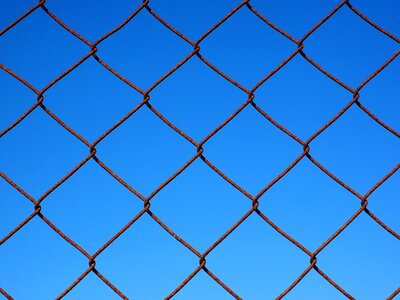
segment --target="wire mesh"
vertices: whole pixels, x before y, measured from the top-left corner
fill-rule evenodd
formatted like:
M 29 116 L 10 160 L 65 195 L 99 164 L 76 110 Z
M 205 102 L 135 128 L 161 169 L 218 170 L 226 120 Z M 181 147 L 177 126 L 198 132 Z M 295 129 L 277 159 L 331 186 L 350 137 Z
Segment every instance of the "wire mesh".
M 149 216 L 179 243 L 198 257 L 199 264 L 165 299 L 172 298 L 200 272 L 204 272 L 234 298 L 242 299 L 240 295 L 212 272 L 207 265 L 206 258 L 251 215 L 256 215 L 277 232 L 309 257 L 309 266 L 278 295 L 277 299 L 283 298 L 313 270 L 349 299 L 356 299 L 318 266 L 318 255 L 334 240 L 357 218 L 362 214 L 369 216 L 395 239 L 399 239 L 400 235 L 387 225 L 368 208 L 368 198 L 400 168 L 400 162 L 364 194 L 359 193 L 330 171 L 312 155 L 311 150 L 313 141 L 335 123 L 352 107 L 357 108 L 391 134 L 393 138 L 400 138 L 400 133 L 380 119 L 364 105 L 360 99 L 360 91 L 395 60 L 400 51 L 395 52 L 392 56 L 355 88 L 333 76 L 329 71 L 322 67 L 307 54 L 307 48 L 303 43 L 339 11 L 347 9 L 374 29 L 399 44 L 400 38 L 385 30 L 368 18 L 348 1 L 342 1 L 300 39 L 295 38 L 271 22 L 256 9 L 250 0 L 243 1 L 205 32 L 196 40 L 192 40 L 180 32 L 159 15 L 151 8 L 152 1 L 146 0 L 124 21 L 113 29 L 93 42 L 73 30 L 46 6 L 46 1 L 42 0 L 0 32 L 0 36 L 11 30 L 24 19 L 29 18 L 34 11 L 42 10 L 52 22 L 56 23 L 87 47 L 88 51 L 84 56 L 54 79 L 48 82 L 44 88 L 38 89 L 18 74 L 4 65 L 0 65 L 2 70 L 13 77 L 36 94 L 37 102 L 0 133 L 0 137 L 7 135 L 34 111 L 41 110 L 47 114 L 67 132 L 82 143 L 89 150 L 86 157 L 42 195 L 36 199 L 0 170 L 0 176 L 11 186 L 33 204 L 33 211 L 16 227 L 0 240 L 0 246 L 6 243 L 19 231 L 34 219 L 40 219 L 86 258 L 89 266 L 80 276 L 60 293 L 57 299 L 63 298 L 83 280 L 90 273 L 94 274 L 119 296 L 124 299 L 129 298 L 97 269 L 96 260 L 108 247 L 118 239 L 136 222 L 145 215 Z M 94 253 L 90 253 L 61 230 L 41 211 L 48 196 L 70 179 L 72 175 L 90 161 L 95 162 L 143 203 L 143 209 Z M 314 251 L 311 251 L 274 223 L 268 216 L 268 211 L 260 211 L 259 200 L 266 192 L 293 169 L 301 160 L 308 160 L 320 169 L 333 181 L 351 194 L 360 201 L 360 206 L 344 224 L 340 227 Z M 151 210 L 151 199 L 196 161 L 200 161 L 221 177 L 249 200 L 249 210 L 202 253 L 175 232 Z M 142 109 L 147 109 L 161 120 L 168 127 L 184 138 L 195 150 L 195 154 L 171 176 L 146 197 L 127 183 L 98 157 L 97 146 L 121 125 Z M 303 150 L 286 168 L 255 195 L 251 194 L 223 172 L 206 157 L 205 150 L 209 141 L 217 137 L 217 133 L 240 114 L 248 106 L 301 146 Z M 141 102 L 111 127 L 103 133 L 92 143 L 87 140 L 73 129 L 46 106 L 45 94 L 57 83 L 76 70 L 87 60 L 92 58 L 101 66 L 142 96 Z M 301 139 L 275 120 L 257 104 L 255 92 L 273 76 L 281 71 L 294 57 L 300 57 L 348 93 L 352 99 L 332 118 L 323 126 L 316 131 L 306 140 Z M 225 120 L 205 136 L 202 140 L 198 141 L 179 128 L 152 105 L 151 94 L 160 84 L 190 60 L 199 60 L 228 83 L 247 95 L 247 99 Z M 248 11 L 297 47 L 295 50 L 274 69 L 250 88 L 234 80 L 211 62 L 203 55 L 201 46 L 220 26 L 241 10 Z M 193 49 L 186 57 L 147 88 L 143 89 L 120 74 L 98 56 L 97 51 L 105 40 L 116 34 L 143 11 L 182 40 Z M 400 288 L 387 295 L 387 299 L 394 299 L 400 292 Z M 6 299 L 14 299 L 3 287 L 0 292 Z

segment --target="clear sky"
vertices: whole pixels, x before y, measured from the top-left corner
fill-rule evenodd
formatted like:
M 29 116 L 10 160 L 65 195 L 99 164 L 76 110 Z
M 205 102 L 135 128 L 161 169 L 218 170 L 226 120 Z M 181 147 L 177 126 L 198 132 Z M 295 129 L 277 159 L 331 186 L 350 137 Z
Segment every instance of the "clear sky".
M 389 132 L 355 105 L 310 143 L 310 155 L 335 176 L 362 196 L 400 163 L 400 100 L 400 57 L 396 58 L 361 90 L 359 101 L 398 134 Z M 309 266 L 310 257 L 281 235 L 254 213 L 206 257 L 208 268 L 243 299 L 275 299 Z M 130 299 L 164 299 L 198 266 L 199 258 L 178 242 L 148 215 L 144 215 L 96 258 L 96 268 Z M 143 209 L 143 202 L 111 176 L 93 160 L 89 161 L 43 201 L 41 212 L 58 228 L 91 255 Z M 312 253 L 360 208 L 360 200 L 333 180 L 305 157 L 259 199 L 259 209 L 273 222 Z M 251 201 L 198 158 L 176 178 L 151 199 L 151 211 L 180 237 L 202 253 L 251 208 Z M 147 197 L 197 153 L 196 147 L 165 124 L 148 107 L 144 106 L 96 146 L 96 157 L 143 196 Z M 249 104 L 230 122 L 205 143 L 203 155 L 222 172 L 248 193 L 255 196 L 303 152 L 303 146 L 273 125 Z M 39 218 L 35 217 L 19 231 L 0 246 L 0 286 L 16 299 L 54 299 L 88 268 L 88 259 L 63 239 Z M 385 299 L 400 286 L 400 242 L 363 212 L 352 223 L 317 256 L 317 266 L 356 299 Z M 35 199 L 39 198 L 89 154 L 89 148 L 61 126 L 39 107 L 14 128 L 0 138 L 0 171 Z M 172 123 L 198 143 L 247 101 L 247 94 L 216 73 L 197 57 L 193 57 L 150 92 L 150 104 Z M 299 54 L 254 92 L 256 104 L 283 127 L 305 141 L 352 100 L 352 93 L 328 78 Z M 44 93 L 44 104 L 59 118 L 91 144 L 143 100 L 143 96 L 90 58 Z M 297 49 L 297 45 L 270 27 L 244 6 L 200 43 L 200 54 L 223 72 L 249 90 Z M 372 27 L 346 5 L 304 41 L 304 53 L 353 90 L 400 49 L 400 44 Z M 39 8 L 0 37 L 0 63 L 40 90 L 91 51 L 89 47 L 65 30 Z M 122 29 L 99 44 L 97 54 L 103 61 L 142 90 L 146 90 L 194 50 L 192 46 L 170 31 L 144 9 Z M 138 0 L 99 1 L 47 0 L 45 6 L 67 25 L 92 43 L 121 23 L 142 3 Z M 194 42 L 242 1 L 236 0 L 201 1 L 151 0 L 149 6 L 166 21 Z M 299 40 L 341 1 L 251 0 L 251 5 L 270 21 Z M 0 68 L 0 133 L 37 102 L 35 93 Z M 400 171 L 397 171 L 368 198 L 368 209 L 399 235 Z M 0 176 L 0 240 L 34 211 L 34 205 Z M 350 3 L 373 21 L 396 37 L 400 37 L 400 2 L 395 0 L 355 0 Z M 316 272 L 312 270 L 284 299 L 347 299 Z M 233 299 L 228 293 L 201 270 L 173 299 Z M 120 299 L 117 295 L 91 272 L 67 295 L 65 299 Z M 0 31 L 38 2 L 33 0 L 19 1 L 0 0 Z

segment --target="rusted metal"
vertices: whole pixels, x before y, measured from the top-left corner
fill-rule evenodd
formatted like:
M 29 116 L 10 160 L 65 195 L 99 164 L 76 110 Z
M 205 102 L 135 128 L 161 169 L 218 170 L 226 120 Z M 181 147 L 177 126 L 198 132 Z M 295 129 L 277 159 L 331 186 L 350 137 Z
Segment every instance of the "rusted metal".
M 71 28 L 46 7 L 46 1 L 42 0 L 0 32 L 0 37 L 36 10 L 42 10 L 55 22 L 88 47 L 88 52 L 73 65 L 47 84 L 43 89 L 39 90 L 19 75 L 1 64 L 0 68 L 30 89 L 37 97 L 36 103 L 0 133 L 0 138 L 9 132 L 35 110 L 42 110 L 88 148 L 88 154 L 84 159 L 40 197 L 36 199 L 30 195 L 0 170 L 0 176 L 34 205 L 32 213 L 8 234 L 0 240 L 0 246 L 33 219 L 40 218 L 44 222 L 68 243 L 88 259 L 88 268 L 56 298 L 62 298 L 90 273 L 94 274 L 123 299 L 129 298 L 96 269 L 96 258 L 141 217 L 147 214 L 177 241 L 199 258 L 199 265 L 164 299 L 170 299 L 175 295 L 200 272 L 204 272 L 236 299 L 242 299 L 239 295 L 211 271 L 207 266 L 206 257 L 251 215 L 257 215 L 276 231 L 309 257 L 309 266 L 280 294 L 276 299 L 281 299 L 286 295 L 313 269 L 347 298 L 354 299 L 352 295 L 336 282 L 318 266 L 317 259 L 326 246 L 336 238 L 362 213 L 366 214 L 396 239 L 400 239 L 400 235 L 387 225 L 368 209 L 368 199 L 372 193 L 400 168 L 400 162 L 366 193 L 362 195 L 344 182 L 313 157 L 310 150 L 312 141 L 340 118 L 351 107 L 358 108 L 395 137 L 400 138 L 400 133 L 377 117 L 361 103 L 359 92 L 400 54 L 400 50 L 396 52 L 381 66 L 356 87 L 352 87 L 336 78 L 311 58 L 306 52 L 307 48 L 303 44 L 320 26 L 342 9 L 349 9 L 359 18 L 394 41 L 400 44 L 400 38 L 388 32 L 369 19 L 347 1 L 341 2 L 302 37 L 298 40 L 271 22 L 253 7 L 250 0 L 243 1 L 195 41 L 184 35 L 156 13 L 151 7 L 151 1 L 146 0 L 122 23 L 92 43 Z M 41 205 L 51 193 L 62 185 L 77 171 L 90 160 L 94 161 L 116 180 L 143 202 L 143 209 L 135 216 L 108 241 L 93 254 L 88 253 L 85 249 L 54 225 L 41 211 Z M 313 252 L 297 241 L 268 218 L 267 214 L 259 209 L 259 198 L 303 159 L 308 159 L 335 182 L 360 200 L 360 207 L 350 218 Z M 200 160 L 232 186 L 249 199 L 249 210 L 202 254 L 170 228 L 152 211 L 150 206 L 152 198 L 196 160 Z M 118 127 L 131 117 L 142 107 L 146 107 L 168 126 L 194 146 L 196 153 L 177 171 L 146 197 L 133 188 L 96 156 L 97 151 L 96 146 Z M 302 146 L 303 152 L 284 170 L 255 195 L 245 190 L 208 160 L 203 152 L 208 140 L 235 118 L 246 107 L 251 107 L 269 122 L 296 142 Z M 91 143 L 65 123 L 45 105 L 45 93 L 90 57 L 94 58 L 105 69 L 143 96 L 143 100 L 126 115 Z M 320 72 L 322 76 L 326 76 L 352 95 L 352 99 L 330 120 L 306 140 L 301 139 L 275 120 L 256 103 L 255 91 L 296 56 L 301 57 Z M 202 141 L 197 141 L 179 128 L 158 111 L 151 103 L 151 93 L 162 82 L 191 59 L 198 59 L 220 76 L 240 90 L 247 94 L 247 99 L 237 110 L 212 131 Z M 296 50 L 250 89 L 231 78 L 202 55 L 200 45 L 222 24 L 240 10 L 248 10 L 270 27 L 296 46 Z M 117 72 L 97 55 L 97 50 L 103 41 L 115 34 L 133 19 L 140 11 L 145 11 L 156 20 L 193 48 L 182 61 L 151 85 L 147 90 L 143 90 Z M 0 293 L 8 299 L 14 299 L 4 289 L 0 288 Z M 392 299 L 400 292 L 397 288 L 387 299 Z

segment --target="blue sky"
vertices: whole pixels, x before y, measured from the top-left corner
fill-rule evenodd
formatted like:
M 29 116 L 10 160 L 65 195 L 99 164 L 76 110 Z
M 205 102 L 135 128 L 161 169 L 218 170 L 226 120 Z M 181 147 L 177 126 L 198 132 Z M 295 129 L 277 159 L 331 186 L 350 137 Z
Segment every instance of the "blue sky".
M 243 299 L 273 299 L 288 287 L 309 265 L 309 257 L 254 213 L 207 256 L 207 267 Z M 162 299 L 174 290 L 198 265 L 198 257 L 178 242 L 148 215 L 144 215 L 96 259 L 96 268 L 130 299 Z M 42 214 L 89 253 L 93 254 L 138 213 L 143 209 L 143 202 L 113 178 L 93 160 L 89 161 L 42 202 Z M 360 208 L 360 200 L 329 177 L 305 157 L 259 199 L 259 209 L 274 223 L 308 249 L 313 252 Z M 176 178 L 151 199 L 151 211 L 178 235 L 202 253 L 251 208 L 251 201 L 198 158 Z M 196 154 L 197 148 L 165 124 L 145 105 L 96 146 L 98 158 L 145 198 Z M 249 105 L 203 145 L 205 158 L 254 197 L 303 152 L 303 146 L 273 125 Z M 54 299 L 88 268 L 87 258 L 61 238 L 39 218 L 35 217 L 0 247 L 0 286 L 16 299 Z M 89 154 L 89 148 L 63 128 L 38 107 L 18 125 L 0 138 L 0 171 L 37 200 Z M 318 267 L 356 299 L 384 299 L 399 287 L 399 241 L 363 212 L 353 223 L 318 255 Z M 362 196 L 399 163 L 400 142 L 397 136 L 383 128 L 354 104 L 344 115 L 310 143 L 310 155 Z M 91 144 L 143 100 L 143 96 L 119 79 L 91 57 L 44 93 L 44 105 Z M 340 111 L 354 95 L 324 75 L 299 54 L 255 91 L 255 103 L 286 129 L 305 141 Z M 227 81 L 194 56 L 150 93 L 150 104 L 167 119 L 198 143 L 247 101 L 247 94 Z M 242 8 L 200 43 L 201 55 L 248 90 L 296 50 L 297 45 L 268 26 L 246 7 Z M 371 74 L 400 49 L 400 45 L 369 25 L 345 6 L 304 41 L 304 52 L 322 67 L 354 90 Z M 40 90 L 89 52 L 89 47 L 62 28 L 40 8 L 0 37 L 0 63 Z M 142 11 L 122 29 L 99 44 L 97 56 L 144 91 L 192 52 L 193 47 L 167 29 L 146 10 Z M 91 43 L 117 26 L 141 5 L 141 1 L 63 1 L 48 0 L 45 7 Z M 149 6 L 161 17 L 194 42 L 242 1 L 169 1 L 151 0 Z M 298 40 L 335 7 L 340 1 L 268 1 L 252 0 L 251 5 L 282 30 Z M 396 58 L 360 91 L 360 103 L 396 131 L 400 131 L 399 113 L 400 57 Z M 0 132 L 36 103 L 36 94 L 5 71 L 0 69 Z M 368 209 L 398 234 L 400 171 L 397 171 L 368 198 Z M 33 204 L 8 183 L 0 177 L 0 233 L 1 239 L 33 212 Z M 393 35 L 400 37 L 399 4 L 396 0 L 372 1 L 354 1 L 352 5 Z M 312 271 L 287 295 L 287 299 L 346 299 L 316 272 Z M 202 270 L 173 299 L 233 299 L 230 295 Z M 119 299 L 117 295 L 91 272 L 65 299 Z M 35 1 L 1 1 L 0 6 L 0 29 L 4 28 L 34 5 Z

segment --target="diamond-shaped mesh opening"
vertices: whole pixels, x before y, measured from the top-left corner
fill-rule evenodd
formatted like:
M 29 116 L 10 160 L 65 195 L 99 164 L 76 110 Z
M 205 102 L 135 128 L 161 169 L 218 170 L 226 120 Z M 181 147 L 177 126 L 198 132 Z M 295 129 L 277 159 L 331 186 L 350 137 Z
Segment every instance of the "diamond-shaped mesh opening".
M 50 82 L 81 59 L 90 50 L 83 44 L 68 32 L 64 30 L 40 9 L 33 12 L 0 37 L 0 62 L 10 69 L 18 74 L 37 88 L 43 88 Z
M 178 177 L 166 187 L 161 192 L 157 194 L 152 203 L 152 211 L 162 219 L 168 226 L 191 244 L 199 251 L 204 251 L 246 213 L 251 206 L 251 202 L 247 198 L 228 183 L 201 161 L 199 159 L 190 166 Z M 183 212 L 179 207 L 187 207 Z M 207 226 L 204 226 L 204 220 L 207 220 Z
M 294 37 L 299 39 L 315 25 L 337 5 L 339 1 L 333 0 L 322 1 L 316 0 L 301 1 L 291 0 L 271 1 L 255 0 L 251 0 L 251 5 L 271 22 Z
M 367 298 L 384 299 L 394 291 L 398 286 L 398 281 L 396 277 L 397 271 L 400 267 L 400 262 L 398 259 L 398 254 L 400 250 L 400 245 L 391 235 L 381 229 L 380 226 L 365 214 L 362 214 L 328 247 L 321 253 L 320 258 L 319 265 L 334 278 L 337 278 L 338 283 L 353 295 L 357 299 Z M 380 280 L 380 276 L 384 276 L 386 280 Z
M 87 251 L 93 254 L 127 223 L 142 209 L 143 205 L 142 201 L 120 184 L 98 165 L 93 161 L 89 161 L 74 174 L 69 180 L 50 195 L 43 203 L 43 213 L 50 218 L 55 225 Z M 119 215 L 117 219 L 113 219 L 115 215 Z
M 149 6 L 159 15 L 170 24 L 173 24 L 173 26 L 192 40 L 194 41 L 199 38 L 210 28 L 232 10 L 235 6 L 240 4 L 241 0 L 221 0 L 210 3 L 212 4 L 202 1 L 191 1 L 171 0 L 167 2 L 159 1 L 151 2 Z M 175 9 L 171 9 L 172 6 Z
M 192 52 L 192 47 L 164 26 L 159 22 L 145 10 L 142 10 L 136 17 L 117 33 L 106 40 L 99 46 L 99 56 L 115 69 L 141 88 L 146 89 Z
M 142 101 L 142 96 L 126 84 L 100 65 L 91 57 L 81 65 L 72 73 L 53 87 L 46 95 L 45 103 L 48 108 L 73 129 L 80 133 L 86 140 L 94 141 L 102 134 L 110 128 Z
M 400 114 L 400 101 L 396 100 L 400 92 L 400 76 L 397 75 L 400 73 L 400 59 L 398 56 L 394 61 L 367 85 L 363 89 L 361 92 L 360 102 L 368 111 L 372 113 L 383 122 L 398 132 L 400 132 L 400 118 L 398 117 Z
M 264 299 L 262 298 L 274 299 L 307 267 L 308 263 L 307 255 L 303 253 L 296 247 L 278 233 L 260 218 L 255 213 L 246 220 L 225 240 L 208 256 L 208 265 L 219 277 L 236 291 L 244 299 Z M 247 279 L 252 277 L 253 285 L 247 285 Z M 230 264 L 230 268 L 225 267 Z
M 26 118 L 11 131 L 1 138 L 0 145 L 2 155 L 0 157 L 1 170 L 16 183 L 25 189 L 35 197 L 39 197 L 65 176 L 69 172 L 87 155 L 86 150 L 79 141 L 66 131 L 58 124 L 39 108 L 37 108 Z M 61 149 L 68 149 L 68 153 L 60 156 L 57 152 Z M 19 168 L 23 169 L 24 173 L 16 172 Z
M 240 107 L 240 106 L 247 98 L 246 94 L 225 80 L 206 66 L 198 58 L 193 58 L 189 61 L 155 89 L 152 93 L 151 103 L 155 108 L 180 129 L 197 141 L 199 141 L 204 138 Z M 207 85 L 207 89 L 203 88 Z
M 351 107 L 338 121 L 333 124 L 317 138 L 311 145 L 311 152 L 314 157 L 324 165 L 327 169 L 344 182 L 361 193 L 365 193 L 371 188 L 394 167 L 398 162 L 398 153 L 400 153 L 400 141 L 391 133 L 379 125 L 356 107 Z M 328 155 L 327 149 L 335 149 Z
M 2 283 L 2 287 L 17 299 L 21 299 L 25 298 L 27 289 L 29 292 L 29 298 L 34 299 L 54 299 L 80 275 L 87 268 L 87 263 L 84 257 L 66 242 L 40 219 L 37 217 L 33 219 L 10 239 L 0 247 L 0 263 L 2 267 L 0 274 L 0 279 Z
M 260 114 L 251 107 L 246 107 L 242 112 L 229 123 L 211 139 L 205 145 L 204 155 L 220 170 L 243 188 L 255 195 L 283 171 L 302 153 L 302 149 L 296 142 L 269 122 Z
M 27 87 L 23 85 L 15 78 L 9 74 L 1 70 L 0 73 L 0 82 L 1 86 L 8 87 L 0 89 L 0 98 L 2 99 L 0 103 L 1 116 L 0 121 L 0 132 L 1 132 L 10 126 L 23 114 L 31 107 L 36 103 L 36 95 Z
M 342 108 L 346 104 L 352 99 L 351 95 L 343 88 L 322 74 L 299 55 L 297 55 L 279 72 L 268 80 L 268 82 L 260 87 L 256 92 L 256 98 L 255 102 L 276 121 L 290 131 L 304 140 L 308 138 L 338 113 Z M 305 81 L 300 79 L 305 77 Z
M 277 183 L 272 187 L 266 193 L 260 200 L 260 210 L 266 213 L 270 219 L 291 236 L 300 242 L 310 250 L 315 250 L 337 230 L 344 222 L 348 220 L 359 207 L 359 200 L 350 193 L 327 176 L 307 159 L 303 159 L 286 175 Z M 287 218 L 288 214 L 293 217 Z
M 174 298 L 181 300 L 190 299 L 210 299 L 215 298 L 223 300 L 227 300 L 232 299 L 232 296 L 228 293 L 209 276 L 205 273 L 200 271 Z
M 276 67 L 296 49 L 295 45 L 289 40 L 271 28 L 246 8 L 242 7 L 230 18 L 203 41 L 200 45 L 202 47 L 201 54 L 214 65 L 223 72 L 238 82 L 250 89 L 253 86 Z M 241 25 L 246 23 L 246 27 Z
M 327 281 L 323 277 L 313 270 L 311 270 L 307 276 L 284 298 L 292 300 L 301 299 L 322 299 L 320 298 L 329 299 L 348 299 L 338 290 Z
M 77 31 L 87 39 L 93 42 L 122 23 L 130 14 L 134 10 L 141 5 L 142 1 L 138 0 L 119 0 L 113 3 L 98 1 L 94 2 L 88 1 L 71 0 L 67 1 L 48 0 L 46 3 L 46 7 L 52 11 L 56 15 L 65 23 L 73 29 Z M 81 22 L 84 18 L 85 22 Z
M 33 204 L 25 197 L 15 189 L 8 183 L 2 179 L 0 181 L 0 218 L 1 222 L 0 231 L 0 238 L 3 238 L 22 222 L 25 218 L 31 214 L 32 206 Z
M 95 275 L 93 273 L 89 273 L 73 290 L 66 295 L 63 299 L 71 300 L 78 299 L 88 299 L 95 296 L 102 297 L 108 300 L 117 300 L 121 299 L 113 290 L 104 284 L 104 282 Z
M 338 11 L 309 37 L 305 42 L 307 54 L 330 73 L 347 84 L 354 88 L 360 84 L 372 73 L 377 69 L 399 49 L 399 44 L 388 38 L 381 32 L 371 26 L 356 15 L 347 7 L 343 7 Z M 379 51 L 376 51 L 372 44 L 379 45 Z M 330 38 L 321 39 L 322 35 Z
M 113 282 L 124 291 L 129 298 L 137 298 L 141 295 L 145 295 L 150 299 L 163 299 L 167 295 L 197 267 L 197 263 L 196 256 L 179 243 L 150 217 L 147 214 L 143 216 L 101 255 L 98 259 L 98 264 L 101 271 Z M 148 268 L 149 265 L 155 266 L 152 268 Z
M 398 212 L 400 208 L 400 204 L 396 195 L 399 195 L 400 191 L 400 171 L 397 171 L 382 185 L 370 196 L 368 198 L 369 206 L 368 204 L 368 209 L 375 215 L 396 232 L 400 232 L 400 223 L 398 219 Z
M 98 146 L 99 156 L 109 167 L 120 175 L 120 177 L 129 183 L 140 193 L 147 196 L 185 164 L 195 153 L 195 148 L 177 133 L 166 125 L 156 116 L 145 107 L 144 106 L 110 135 Z M 132 173 L 132 169 L 137 170 Z

